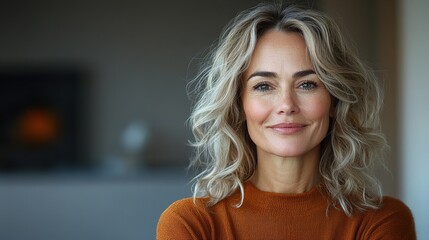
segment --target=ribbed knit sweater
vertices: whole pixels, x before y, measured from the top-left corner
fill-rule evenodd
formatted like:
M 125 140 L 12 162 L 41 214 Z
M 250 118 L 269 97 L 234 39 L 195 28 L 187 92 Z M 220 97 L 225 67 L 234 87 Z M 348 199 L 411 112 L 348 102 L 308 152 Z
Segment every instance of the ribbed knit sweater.
M 382 207 L 377 210 L 370 209 L 363 212 L 354 209 L 353 215 L 349 218 L 342 210 L 329 206 L 329 199 L 322 187 L 316 186 L 309 191 L 301 194 L 284 194 L 265 192 L 258 189 L 248 181 L 244 186 L 244 201 L 242 206 L 238 208 L 233 205 L 239 203 L 241 195 L 239 191 L 211 207 L 206 207 L 207 198 L 198 198 L 195 205 L 191 197 L 177 201 L 164 211 L 159 220 L 157 228 L 157 240 L 172 239 L 293 239 L 311 240 L 322 239 L 416 239 L 415 227 L 412 215 L 408 207 L 400 201 L 391 197 L 384 197 Z

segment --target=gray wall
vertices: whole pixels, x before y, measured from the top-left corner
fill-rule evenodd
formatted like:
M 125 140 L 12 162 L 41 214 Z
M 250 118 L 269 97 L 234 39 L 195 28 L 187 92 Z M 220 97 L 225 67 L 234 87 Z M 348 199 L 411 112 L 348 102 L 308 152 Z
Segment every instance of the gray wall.
M 429 47 L 427 39 L 429 39 L 429 15 L 427 14 L 429 9 L 429 2 L 421 0 L 402 0 L 400 3 L 400 11 L 401 17 L 400 28 L 401 32 L 400 39 L 401 44 L 400 48 L 401 60 L 401 95 L 402 99 L 401 110 L 401 122 L 400 129 L 402 137 L 401 142 L 402 150 L 400 167 L 402 175 L 401 196 L 410 207 L 413 212 L 416 224 L 418 239 L 429 239 L 429 208 L 426 206 L 429 198 L 429 178 L 428 174 L 429 168 L 429 159 L 428 155 L 429 141 L 429 127 L 428 123 L 429 117 L 429 97 L 428 93 L 429 89 L 428 71 L 429 65 L 428 61 L 429 51 Z
M 85 175 L 61 176 L 14 176 L 0 178 L 0 239 L 11 240 L 96 240 L 100 239 L 107 240 L 125 239 L 130 240 L 155 239 L 156 225 L 160 215 L 174 200 L 191 196 L 190 187 L 183 171 L 159 171 L 157 172 L 146 172 L 140 176 L 115 178 L 103 176 Z

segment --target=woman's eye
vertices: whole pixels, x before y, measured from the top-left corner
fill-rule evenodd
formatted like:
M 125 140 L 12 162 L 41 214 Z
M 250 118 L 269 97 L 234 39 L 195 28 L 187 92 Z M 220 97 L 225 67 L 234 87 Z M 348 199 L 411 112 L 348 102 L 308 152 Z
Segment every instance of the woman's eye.
M 267 83 L 260 83 L 253 87 L 254 90 L 263 92 L 267 91 L 272 90 L 272 87 Z
M 311 90 L 317 88 L 317 86 L 318 86 L 316 82 L 310 81 L 306 81 L 302 83 L 299 86 L 300 89 L 307 90 Z

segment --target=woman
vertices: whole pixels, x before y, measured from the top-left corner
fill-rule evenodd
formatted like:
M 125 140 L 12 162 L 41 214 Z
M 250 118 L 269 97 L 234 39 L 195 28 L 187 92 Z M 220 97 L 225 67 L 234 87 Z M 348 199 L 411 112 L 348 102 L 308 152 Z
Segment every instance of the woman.
M 382 151 L 386 144 L 379 126 L 379 113 L 382 101 L 381 85 L 345 43 L 338 28 L 329 18 L 315 11 L 271 4 L 262 4 L 239 15 L 226 30 L 212 56 L 208 66 L 199 79 L 199 94 L 190 119 L 195 139 L 196 154 L 193 163 L 204 169 L 195 179 L 194 197 L 174 202 L 162 215 L 158 224 L 157 239 L 415 239 L 414 223 L 410 210 L 397 199 L 381 196 L 380 186 L 373 172 L 375 164 L 381 161 Z

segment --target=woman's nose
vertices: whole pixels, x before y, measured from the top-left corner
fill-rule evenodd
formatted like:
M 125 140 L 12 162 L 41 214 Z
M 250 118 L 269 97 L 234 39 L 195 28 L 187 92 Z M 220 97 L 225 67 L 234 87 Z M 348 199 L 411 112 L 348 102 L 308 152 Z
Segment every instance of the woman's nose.
M 284 91 L 280 99 L 278 107 L 278 114 L 284 114 L 288 115 L 295 114 L 299 112 L 299 108 L 295 94 L 291 91 Z

